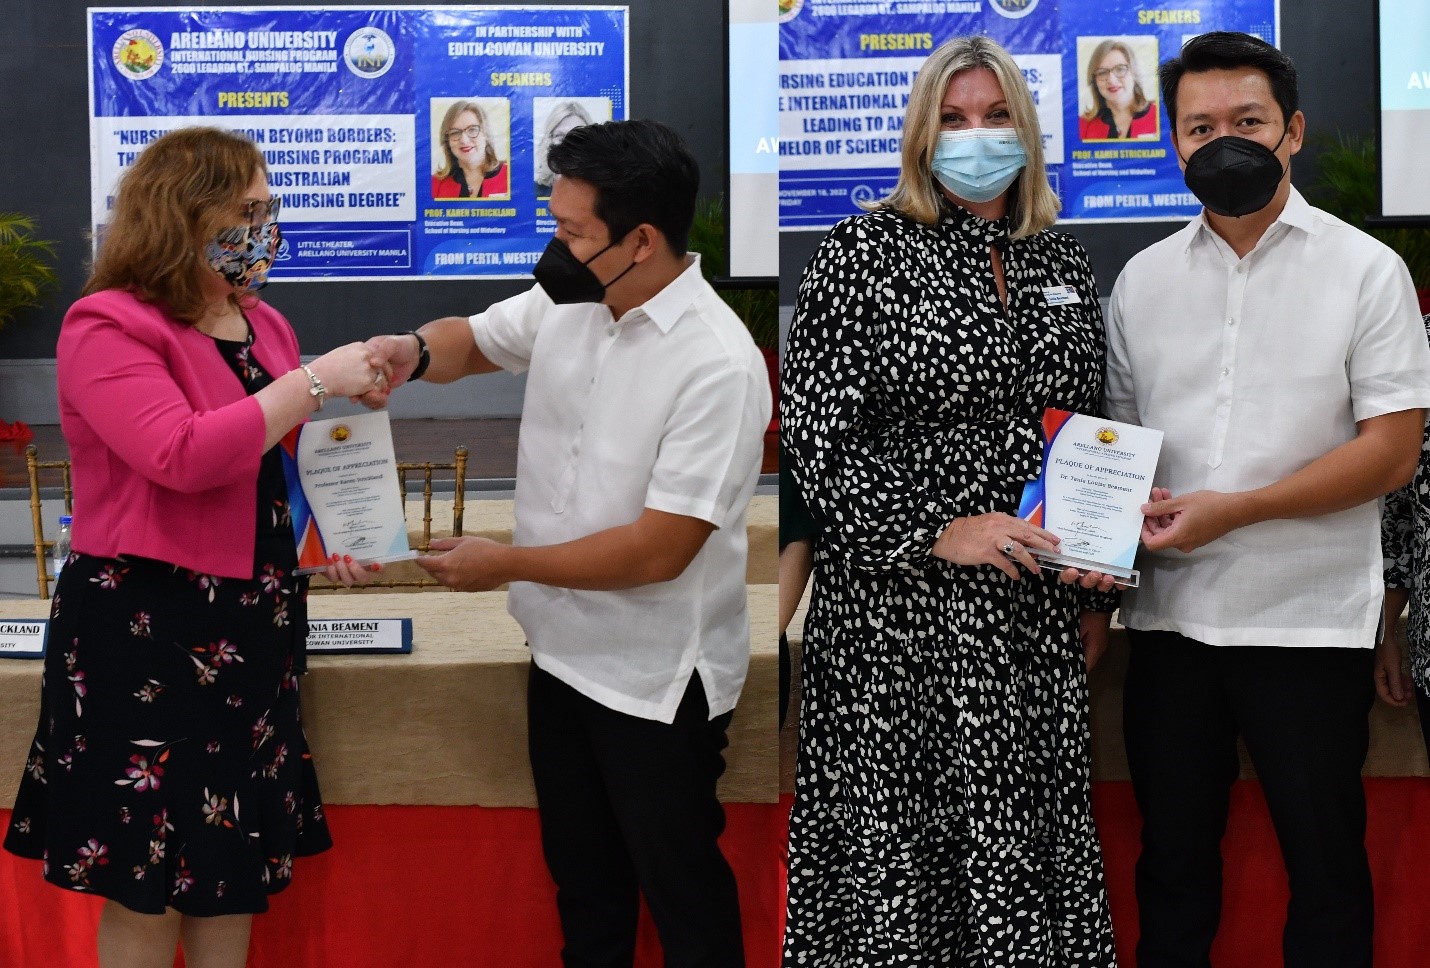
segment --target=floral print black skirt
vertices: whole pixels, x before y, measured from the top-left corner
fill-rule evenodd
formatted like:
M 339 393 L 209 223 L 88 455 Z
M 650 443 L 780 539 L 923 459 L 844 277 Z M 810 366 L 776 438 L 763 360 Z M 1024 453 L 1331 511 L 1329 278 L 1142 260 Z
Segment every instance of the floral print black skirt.
M 137 912 L 159 914 L 170 908 L 196 917 L 263 912 L 269 896 L 289 884 L 294 858 L 331 847 L 313 765 L 301 724 L 298 681 L 306 623 L 306 580 L 293 575 L 296 558 L 276 450 L 266 456 L 258 487 L 260 525 L 252 580 L 239 580 L 199 574 L 153 559 L 71 555 L 56 585 L 44 672 L 40 718 L 3 846 L 13 854 L 44 860 L 44 877 L 54 885 L 108 897 Z

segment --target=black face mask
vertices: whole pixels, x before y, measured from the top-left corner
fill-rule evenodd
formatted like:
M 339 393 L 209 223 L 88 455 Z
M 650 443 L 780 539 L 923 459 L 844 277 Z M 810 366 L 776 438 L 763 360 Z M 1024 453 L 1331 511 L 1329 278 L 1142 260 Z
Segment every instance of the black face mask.
M 608 287 L 616 282 L 635 266 L 635 261 L 609 282 L 602 283 L 589 267 L 589 263 L 624 239 L 625 235 L 609 244 L 584 262 L 574 255 L 563 240 L 553 237 L 533 270 L 534 278 L 555 304 L 599 303 L 603 301 Z
M 1237 136 L 1224 136 L 1208 142 L 1187 159 L 1184 177 L 1187 186 L 1210 212 L 1227 217 L 1240 217 L 1264 209 L 1273 198 L 1285 171 L 1274 153 L 1285 139 L 1288 126 L 1272 150 L 1258 142 Z

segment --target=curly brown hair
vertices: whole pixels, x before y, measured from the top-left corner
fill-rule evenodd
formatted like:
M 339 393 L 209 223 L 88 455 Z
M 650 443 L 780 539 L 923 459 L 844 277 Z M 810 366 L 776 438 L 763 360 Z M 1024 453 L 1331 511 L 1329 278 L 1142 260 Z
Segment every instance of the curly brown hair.
M 201 316 L 210 298 L 204 283 L 212 271 L 203 250 L 222 228 L 235 226 L 242 197 L 257 173 L 266 173 L 266 164 L 258 147 L 243 135 L 213 127 L 188 127 L 169 132 L 148 145 L 120 181 L 110 221 L 104 233 L 91 275 L 83 289 L 85 295 L 108 289 L 126 289 L 147 302 L 161 305 L 173 316 L 192 324 Z

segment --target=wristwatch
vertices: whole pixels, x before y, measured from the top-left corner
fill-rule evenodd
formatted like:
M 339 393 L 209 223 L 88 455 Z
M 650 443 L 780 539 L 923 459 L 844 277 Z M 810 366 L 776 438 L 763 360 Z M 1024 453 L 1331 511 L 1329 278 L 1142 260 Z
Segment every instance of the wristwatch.
M 411 335 L 417 339 L 419 347 L 419 360 L 415 369 L 408 377 L 408 381 L 415 381 L 421 378 L 429 367 L 431 361 L 430 354 L 426 340 L 417 331 L 409 331 L 400 335 Z
M 309 389 L 309 394 L 317 400 L 317 409 L 321 411 L 327 391 L 325 386 L 312 370 L 306 365 L 301 365 L 301 368 L 308 378 L 310 384 Z

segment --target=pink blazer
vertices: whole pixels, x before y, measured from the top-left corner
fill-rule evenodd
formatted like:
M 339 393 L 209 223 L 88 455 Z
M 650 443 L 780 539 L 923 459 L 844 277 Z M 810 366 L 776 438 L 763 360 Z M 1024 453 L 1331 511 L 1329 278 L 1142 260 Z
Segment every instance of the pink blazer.
M 252 578 L 256 519 L 256 483 L 263 451 L 265 424 L 259 403 L 248 395 L 220 355 L 212 339 L 125 291 L 108 290 L 79 299 L 65 315 L 57 348 L 57 376 L 61 426 L 71 452 L 74 499 L 73 550 L 97 556 L 137 555 L 169 562 L 197 572 L 233 578 Z M 275 378 L 300 365 L 298 343 L 288 323 L 276 310 L 259 303 L 245 310 L 255 336 L 253 355 Z

